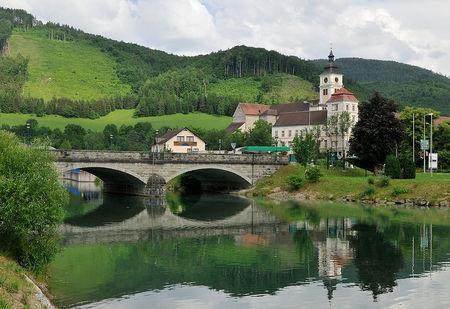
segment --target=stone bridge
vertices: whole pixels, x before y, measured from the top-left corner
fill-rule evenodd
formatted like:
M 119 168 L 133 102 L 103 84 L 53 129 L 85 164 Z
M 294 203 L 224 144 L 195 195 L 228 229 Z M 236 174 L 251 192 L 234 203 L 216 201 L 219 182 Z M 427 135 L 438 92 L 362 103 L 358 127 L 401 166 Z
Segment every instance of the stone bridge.
M 288 162 L 287 157 L 283 156 L 264 154 L 183 154 L 135 152 L 103 151 L 53 150 L 57 158 L 55 164 L 60 174 L 75 169 L 83 170 L 99 177 L 104 183 L 105 192 L 121 193 L 151 196 L 161 196 L 164 192 L 165 184 L 179 175 L 188 175 L 198 180 L 204 191 L 227 192 L 243 189 L 253 186 L 258 180 L 273 173 Z

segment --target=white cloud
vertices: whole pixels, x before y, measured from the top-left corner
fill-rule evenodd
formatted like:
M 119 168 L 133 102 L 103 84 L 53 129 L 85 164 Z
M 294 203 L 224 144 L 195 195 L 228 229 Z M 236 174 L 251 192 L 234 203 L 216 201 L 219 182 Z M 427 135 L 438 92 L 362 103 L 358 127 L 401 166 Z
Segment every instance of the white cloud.
M 450 75 L 450 20 L 447 15 L 450 10 L 450 1 L 395 0 L 391 1 L 375 0 L 264 0 L 51 0 L 0 0 L 0 5 L 26 9 L 41 19 L 73 25 L 86 31 L 179 54 L 198 54 L 231 47 L 240 44 L 262 47 L 305 58 L 317 58 L 326 56 L 331 41 L 338 57 L 358 57 L 393 60 L 418 65 Z

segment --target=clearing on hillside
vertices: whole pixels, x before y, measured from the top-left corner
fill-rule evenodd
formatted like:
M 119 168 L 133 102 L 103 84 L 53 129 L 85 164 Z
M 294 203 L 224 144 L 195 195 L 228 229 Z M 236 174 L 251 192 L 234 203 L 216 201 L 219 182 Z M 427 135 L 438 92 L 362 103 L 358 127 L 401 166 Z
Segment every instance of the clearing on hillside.
M 41 98 L 48 100 L 54 97 L 63 97 L 78 100 L 87 100 L 123 96 L 131 92 L 131 86 L 122 83 L 118 78 L 115 69 L 115 61 L 100 50 L 83 41 L 65 41 L 48 39 L 45 29 L 35 28 L 27 31 L 15 30 L 9 40 L 11 54 L 15 55 L 19 53 L 29 58 L 28 70 L 29 74 L 28 80 L 25 85 L 24 92 L 26 96 Z

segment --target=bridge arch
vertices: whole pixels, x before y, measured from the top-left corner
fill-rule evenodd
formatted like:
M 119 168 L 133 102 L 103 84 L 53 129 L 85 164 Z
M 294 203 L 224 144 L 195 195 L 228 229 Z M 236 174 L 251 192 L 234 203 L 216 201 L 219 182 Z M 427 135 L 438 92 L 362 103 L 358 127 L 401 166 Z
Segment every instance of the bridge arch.
M 166 183 L 179 176 L 183 175 L 192 177 L 198 180 L 201 184 L 204 191 L 215 191 L 224 192 L 243 189 L 250 187 L 252 184 L 252 180 L 244 173 L 235 169 L 223 166 L 212 167 L 211 165 L 196 165 L 194 166 L 188 167 L 178 170 L 174 173 L 170 174 L 166 179 Z
M 63 174 L 75 170 L 82 170 L 94 175 L 103 181 L 104 192 L 131 194 L 134 195 L 141 195 L 145 194 L 146 179 L 139 175 L 131 171 L 116 167 L 112 167 L 90 164 L 73 164 L 75 165 L 60 166 L 58 167 L 62 175 Z

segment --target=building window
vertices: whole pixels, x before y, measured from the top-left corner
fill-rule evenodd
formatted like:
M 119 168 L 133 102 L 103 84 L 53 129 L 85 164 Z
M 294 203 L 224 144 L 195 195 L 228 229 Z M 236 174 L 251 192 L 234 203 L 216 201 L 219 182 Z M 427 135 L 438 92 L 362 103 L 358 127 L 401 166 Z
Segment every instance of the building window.
M 323 89 L 323 95 L 328 95 L 328 89 Z
M 177 141 L 182 142 L 184 142 L 185 141 L 185 137 L 183 136 L 177 136 Z
M 284 137 L 285 136 L 285 132 L 283 129 L 281 132 L 281 137 Z
M 355 111 L 356 109 L 356 104 L 353 104 L 352 107 L 352 111 Z
M 328 82 L 328 78 L 326 76 L 324 79 L 324 83 L 327 83 Z
M 349 105 L 347 103 L 346 107 L 346 111 L 349 111 Z
M 355 123 L 355 117 L 356 119 L 355 115 L 352 115 L 352 122 Z
M 194 140 L 194 136 L 187 136 L 186 139 L 188 142 L 193 142 Z
M 337 83 L 339 82 L 339 78 L 337 76 L 335 79 L 336 84 Z
M 288 137 L 291 137 L 292 133 L 292 131 L 290 129 L 288 132 Z
M 278 130 L 275 130 L 274 132 L 274 136 L 277 137 L 278 137 Z
M 324 148 L 328 148 L 327 141 L 328 140 L 324 140 Z
M 299 134 L 299 130 L 295 130 L 295 135 L 298 136 Z
M 337 111 L 338 109 L 338 105 L 337 104 L 333 104 L 332 108 L 333 106 L 333 111 Z

